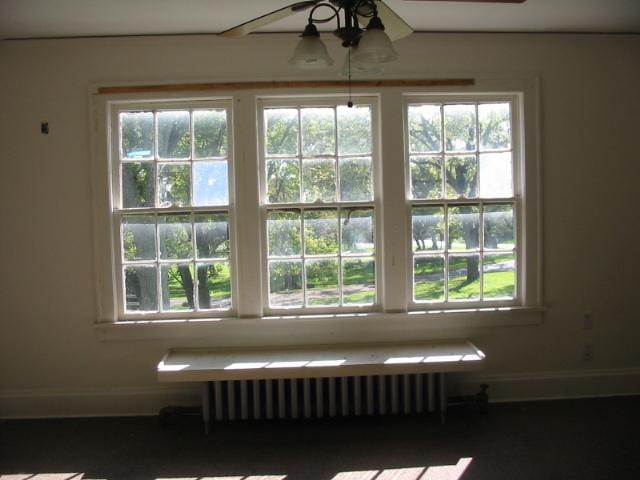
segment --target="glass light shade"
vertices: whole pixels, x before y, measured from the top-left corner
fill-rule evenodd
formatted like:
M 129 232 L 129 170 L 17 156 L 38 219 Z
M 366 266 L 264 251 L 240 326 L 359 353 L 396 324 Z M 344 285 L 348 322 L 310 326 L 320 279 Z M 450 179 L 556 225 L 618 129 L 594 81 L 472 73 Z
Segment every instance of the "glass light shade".
M 391 41 L 386 33 L 382 29 L 376 28 L 366 30 L 359 42 L 357 48 L 352 56 L 352 62 L 356 62 L 361 64 L 374 63 L 383 63 L 390 62 L 397 59 L 398 55 L 392 45 Z
M 303 36 L 297 45 L 292 56 L 288 63 L 300 69 L 318 69 L 325 68 L 332 65 L 333 61 L 329 55 L 326 46 L 318 36 Z
M 366 75 L 374 75 L 382 73 L 384 69 L 380 64 L 374 63 L 363 63 L 359 61 L 354 61 L 355 54 L 357 51 L 357 47 L 352 47 L 351 62 L 351 73 L 353 76 Z M 342 73 L 345 77 L 349 75 L 349 61 L 348 54 L 345 58 L 344 64 L 342 69 Z

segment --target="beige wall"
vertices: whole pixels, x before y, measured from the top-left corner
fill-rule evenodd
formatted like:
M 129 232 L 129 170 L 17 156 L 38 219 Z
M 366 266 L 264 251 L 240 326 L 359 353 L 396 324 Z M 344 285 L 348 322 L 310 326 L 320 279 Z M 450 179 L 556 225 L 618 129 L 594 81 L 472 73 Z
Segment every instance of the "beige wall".
M 167 347 L 180 343 L 166 339 L 101 342 L 92 323 L 96 318 L 89 124 L 90 84 L 105 84 L 308 78 L 336 78 L 338 72 L 297 74 L 285 64 L 296 38 L 283 35 L 267 35 L 231 40 L 208 37 L 170 37 L 0 42 L 0 387 L 0 417 L 63 414 L 151 413 L 161 405 L 193 399 L 192 387 L 165 389 L 155 381 L 155 365 Z M 544 276 L 545 319 L 541 325 L 473 328 L 449 332 L 425 331 L 424 336 L 469 336 L 490 355 L 485 373 L 454 382 L 467 389 L 479 379 L 490 380 L 495 399 L 640 393 L 640 318 L 635 307 L 640 265 L 638 254 L 638 212 L 635 200 L 640 179 L 640 36 L 576 35 L 414 35 L 397 43 L 400 60 L 387 71 L 388 78 L 462 76 L 504 79 L 540 77 Z M 580 355 L 586 342 L 595 346 L 595 360 L 583 363 Z M 582 313 L 592 311 L 594 328 L 584 331 Z M 43 136 L 39 130 L 41 121 L 49 121 L 51 134 Z M 340 48 L 334 42 L 331 47 L 337 59 Z

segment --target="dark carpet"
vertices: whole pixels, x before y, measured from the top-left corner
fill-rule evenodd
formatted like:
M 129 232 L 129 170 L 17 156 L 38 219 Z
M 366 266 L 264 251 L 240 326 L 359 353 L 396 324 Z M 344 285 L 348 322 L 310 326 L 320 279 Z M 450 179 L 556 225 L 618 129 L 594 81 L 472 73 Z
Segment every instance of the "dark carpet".
M 200 479 L 208 477 L 229 477 L 234 480 L 274 479 L 297 480 L 391 480 L 568 479 L 640 479 L 640 397 L 499 404 L 491 404 L 486 415 L 467 407 L 451 408 L 446 425 L 441 425 L 435 417 L 396 416 L 304 421 L 280 421 L 218 424 L 207 438 L 197 417 L 175 417 L 163 428 L 154 417 L 29 420 L 6 420 L 0 422 L 0 472 L 7 478 L 41 480 L 56 472 L 55 479 Z

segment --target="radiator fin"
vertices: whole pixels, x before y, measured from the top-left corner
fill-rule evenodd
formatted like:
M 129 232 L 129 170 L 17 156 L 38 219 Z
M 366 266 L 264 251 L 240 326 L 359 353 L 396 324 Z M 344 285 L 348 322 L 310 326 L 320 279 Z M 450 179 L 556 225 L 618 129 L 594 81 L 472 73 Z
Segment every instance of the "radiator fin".
M 210 410 L 215 421 L 273 418 L 286 419 L 348 416 L 422 413 L 435 411 L 437 394 L 436 389 L 438 384 L 435 380 L 435 374 L 406 374 L 398 375 L 301 379 L 214 381 Z

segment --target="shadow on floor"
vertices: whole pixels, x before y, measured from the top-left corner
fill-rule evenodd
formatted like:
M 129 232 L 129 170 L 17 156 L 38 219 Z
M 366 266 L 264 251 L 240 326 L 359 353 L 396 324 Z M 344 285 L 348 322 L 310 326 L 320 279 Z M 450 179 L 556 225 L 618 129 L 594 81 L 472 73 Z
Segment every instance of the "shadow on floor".
M 184 479 L 265 480 L 413 480 L 548 479 L 640 479 L 640 397 L 614 398 L 491 405 L 486 416 L 464 408 L 452 409 L 445 425 L 430 417 L 396 416 L 305 421 L 240 422 L 215 425 L 209 437 L 204 435 L 198 417 L 175 418 L 164 428 L 152 417 L 26 420 L 8 420 L 0 422 L 0 471 L 2 480 Z

